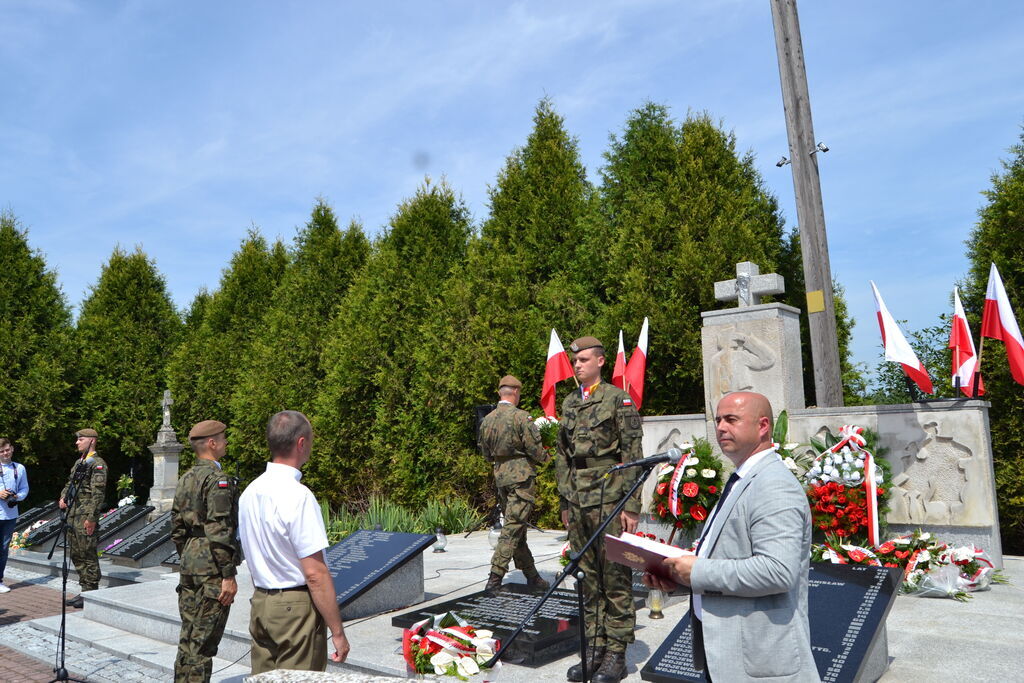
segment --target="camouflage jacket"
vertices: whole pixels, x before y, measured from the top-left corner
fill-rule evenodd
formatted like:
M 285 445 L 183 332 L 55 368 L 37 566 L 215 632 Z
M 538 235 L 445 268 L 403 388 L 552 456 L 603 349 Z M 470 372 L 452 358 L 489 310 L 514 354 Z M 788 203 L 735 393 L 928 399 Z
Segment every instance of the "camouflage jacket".
M 499 403 L 497 408 L 486 416 L 481 422 L 478 444 L 485 458 L 493 464 L 496 485 L 500 487 L 513 485 L 525 481 L 536 474 L 536 466 L 547 462 L 549 455 L 543 446 L 539 430 L 533 423 L 528 413 L 508 403 Z
M 233 577 L 241 560 L 240 544 L 238 538 L 238 488 L 236 480 L 222 471 L 212 460 L 197 458 L 193 467 L 178 480 L 172 507 L 172 525 L 171 536 L 180 557 L 180 574 L 187 575 Z
M 641 419 L 628 394 L 610 384 L 601 382 L 584 402 L 578 389 L 566 397 L 562 406 L 563 414 L 558 434 L 556 472 L 562 508 L 572 504 L 584 508 L 600 505 L 602 480 L 608 469 L 618 463 L 630 462 L 642 458 L 642 433 Z M 626 494 L 638 475 L 635 467 L 615 473 L 608 479 L 604 497 L 605 503 L 616 503 Z M 638 492 L 624 507 L 626 512 L 639 513 L 641 505 Z
M 59 496 L 67 502 L 70 487 L 80 464 L 85 468 L 84 475 L 79 483 L 74 504 L 69 511 L 68 518 L 69 522 L 77 519 L 97 523 L 101 511 L 104 506 L 106 490 L 107 468 L 104 460 L 94 452 L 87 456 L 76 459 L 71 469 L 69 480 Z

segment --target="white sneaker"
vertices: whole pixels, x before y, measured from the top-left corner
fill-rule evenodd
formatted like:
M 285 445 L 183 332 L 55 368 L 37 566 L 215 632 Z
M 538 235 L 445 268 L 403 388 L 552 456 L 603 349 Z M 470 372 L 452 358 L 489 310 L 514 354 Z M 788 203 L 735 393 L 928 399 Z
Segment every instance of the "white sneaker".
M 0 583 L 0 594 L 10 592 L 11 588 L 2 583 Z

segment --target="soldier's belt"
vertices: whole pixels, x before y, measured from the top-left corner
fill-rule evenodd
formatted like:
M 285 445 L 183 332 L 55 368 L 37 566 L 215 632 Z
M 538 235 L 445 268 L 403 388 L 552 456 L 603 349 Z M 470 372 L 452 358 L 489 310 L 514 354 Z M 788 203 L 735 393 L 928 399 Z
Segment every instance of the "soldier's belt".
M 586 457 L 574 457 L 571 459 L 575 469 L 585 469 L 610 467 L 618 464 L 618 460 L 613 457 L 600 457 L 596 458 Z

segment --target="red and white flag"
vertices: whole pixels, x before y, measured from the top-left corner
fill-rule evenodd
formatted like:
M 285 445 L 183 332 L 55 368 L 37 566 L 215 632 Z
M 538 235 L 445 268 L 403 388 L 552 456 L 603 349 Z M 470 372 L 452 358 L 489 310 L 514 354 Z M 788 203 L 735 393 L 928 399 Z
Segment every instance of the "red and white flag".
M 973 396 L 973 389 L 976 375 L 980 373 L 978 366 L 978 360 L 973 340 L 959 295 L 959 289 L 954 287 L 954 313 L 948 347 L 952 350 L 952 384 L 956 388 L 958 378 L 961 391 L 968 396 Z M 983 382 L 978 376 L 978 395 L 984 394 Z
M 981 336 L 1002 340 L 1005 347 L 1012 376 L 1017 383 L 1024 384 L 1024 342 L 1014 314 L 1012 310 L 1000 276 L 994 262 L 991 266 L 983 314 Z
M 541 405 L 546 417 L 556 417 L 556 404 L 555 385 L 560 381 L 571 378 L 574 373 L 567 354 L 555 330 L 552 328 L 550 337 L 544 378 L 542 388 Z
M 916 355 L 886 307 L 874 282 L 870 281 L 876 305 L 877 315 L 885 351 L 885 360 L 900 363 L 906 375 L 914 381 L 923 393 L 933 393 L 933 386 L 927 371 Z
M 639 411 L 642 405 L 648 344 L 649 320 L 645 317 L 637 344 L 631 356 L 624 372 L 625 388 L 633 400 L 635 407 Z
M 612 384 L 620 389 L 624 389 L 624 376 L 626 364 L 622 330 L 620 328 L 618 340 L 618 349 L 612 375 Z

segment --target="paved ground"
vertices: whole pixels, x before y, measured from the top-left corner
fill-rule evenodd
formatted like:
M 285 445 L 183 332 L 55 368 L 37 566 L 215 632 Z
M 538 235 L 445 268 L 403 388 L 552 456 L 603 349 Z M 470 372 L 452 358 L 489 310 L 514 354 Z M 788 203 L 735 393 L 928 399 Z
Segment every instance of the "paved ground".
M 61 610 L 61 582 L 59 578 L 37 575 L 9 567 L 5 572 L 5 583 L 13 590 L 0 596 L 0 651 L 0 681 L 26 683 L 46 682 L 53 680 L 58 646 L 57 637 L 23 623 L 38 618 L 59 615 Z M 163 677 L 154 669 L 70 641 L 66 643 L 64 661 L 70 677 L 95 683 L 130 683 L 159 680 Z M 76 595 L 80 587 L 76 582 L 69 582 L 69 594 Z M 68 607 L 67 614 L 74 614 L 82 610 Z

